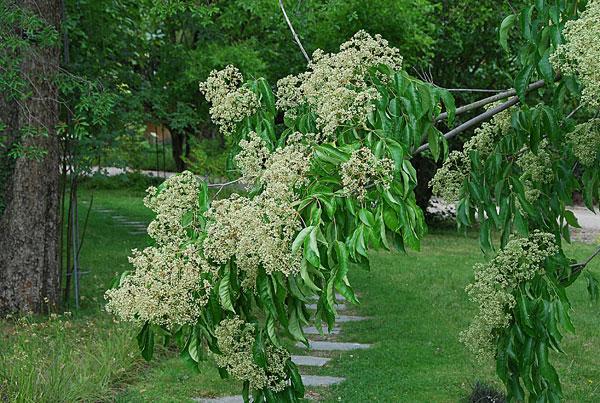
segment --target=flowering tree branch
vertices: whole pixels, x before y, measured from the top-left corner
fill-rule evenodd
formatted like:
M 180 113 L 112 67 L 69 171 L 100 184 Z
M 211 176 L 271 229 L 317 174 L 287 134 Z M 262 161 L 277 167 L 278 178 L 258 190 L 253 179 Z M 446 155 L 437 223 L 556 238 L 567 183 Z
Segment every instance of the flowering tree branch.
M 283 0 L 279 0 L 279 4 L 287 24 L 291 31 L 295 41 L 299 47 L 301 51 L 307 62 L 308 64 L 311 61 L 301 42 L 290 21 L 286 12 L 283 2 Z

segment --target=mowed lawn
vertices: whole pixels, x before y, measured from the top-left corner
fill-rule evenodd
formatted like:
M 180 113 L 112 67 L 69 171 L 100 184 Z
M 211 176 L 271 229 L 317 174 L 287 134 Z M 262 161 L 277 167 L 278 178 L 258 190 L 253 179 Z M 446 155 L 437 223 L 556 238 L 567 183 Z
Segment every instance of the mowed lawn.
M 367 402 L 375 401 L 426 402 L 455 402 L 465 397 L 476 379 L 495 384 L 493 364 L 483 365 L 473 362 L 471 356 L 458 341 L 458 333 L 466 327 L 476 308 L 468 301 L 463 287 L 472 279 L 472 264 L 483 260 L 474 235 L 461 235 L 451 230 L 432 230 L 422 245 L 422 251 L 403 255 L 385 252 L 373 252 L 370 272 L 354 269 L 350 278 L 361 299 L 360 306 L 350 308 L 350 312 L 369 317 L 368 321 L 343 324 L 339 339 L 373 344 L 372 349 L 338 354 L 328 365 L 311 373 L 344 376 L 348 381 L 329 389 L 318 389 L 318 394 L 324 401 Z M 220 380 L 217 372 L 208 362 L 200 373 L 190 371 L 172 348 L 160 348 L 154 362 L 144 363 L 135 346 L 133 330 L 128 325 L 115 323 L 103 310 L 103 293 L 116 274 L 130 268 L 126 258 L 132 248 L 142 248 L 150 243 L 148 236 L 130 234 L 130 230 L 97 209 L 110 209 L 135 221 L 149 222 L 153 215 L 142 204 L 143 192 L 138 190 L 96 190 L 81 258 L 82 269 L 90 272 L 82 277 L 82 309 L 49 325 L 15 326 L 13 321 L 0 322 L 0 399 L 43 402 L 73 401 L 166 402 L 190 401 L 194 397 L 240 393 L 236 382 Z M 555 356 L 568 401 L 600 401 L 600 306 L 589 303 L 583 280 L 568 290 L 573 304 L 576 335 L 567 335 L 564 343 L 566 354 Z M 577 244 L 568 248 L 581 259 L 593 250 L 593 245 Z M 591 265 L 592 270 L 600 277 L 600 258 Z M 92 191 L 83 190 L 80 199 L 89 202 Z M 86 204 L 82 203 L 79 211 L 85 211 Z

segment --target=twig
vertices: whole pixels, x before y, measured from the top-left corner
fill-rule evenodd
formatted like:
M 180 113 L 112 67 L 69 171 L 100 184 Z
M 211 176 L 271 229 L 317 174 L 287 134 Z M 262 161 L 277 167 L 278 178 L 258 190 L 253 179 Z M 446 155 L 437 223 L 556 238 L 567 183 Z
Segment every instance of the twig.
M 241 177 L 234 180 L 227 182 L 219 184 L 207 184 L 207 187 L 212 188 L 219 188 L 214 197 L 217 197 L 220 193 L 225 187 L 236 183 L 243 179 Z
M 444 134 L 444 138 L 449 139 L 454 137 L 458 134 L 462 132 L 475 125 L 488 120 L 495 115 L 505 110 L 518 103 L 520 101 L 516 96 L 500 105 L 485 112 L 463 123 L 455 128 Z M 413 155 L 421 152 L 429 148 L 429 143 L 425 143 L 416 149 L 413 153 Z
M 568 119 L 572 117 L 578 110 L 582 108 L 583 104 L 581 104 L 578 106 L 566 116 L 566 119 Z
M 287 24 L 291 31 L 295 41 L 299 47 L 301 51 L 307 62 L 308 64 L 311 61 L 300 40 L 294 29 L 292 24 L 287 15 L 283 2 L 283 0 L 279 0 L 279 4 Z
M 484 106 L 491 103 L 516 95 L 516 91 L 514 88 L 500 93 L 480 100 L 463 106 L 456 109 L 455 114 L 458 115 Z M 545 80 L 539 80 L 529 85 L 525 92 L 528 92 L 543 87 L 545 84 Z M 448 113 L 444 112 L 436 117 L 436 122 L 442 121 L 448 117 Z
M 572 271 L 571 275 L 577 274 L 583 270 L 596 256 L 600 254 L 600 247 L 598 247 L 594 253 L 585 260 L 581 262 L 577 263 L 571 265 Z
M 207 184 L 207 187 L 211 188 L 215 188 L 217 187 L 222 188 L 238 182 L 242 179 L 241 177 L 234 180 L 228 182 L 222 183 L 211 184 Z

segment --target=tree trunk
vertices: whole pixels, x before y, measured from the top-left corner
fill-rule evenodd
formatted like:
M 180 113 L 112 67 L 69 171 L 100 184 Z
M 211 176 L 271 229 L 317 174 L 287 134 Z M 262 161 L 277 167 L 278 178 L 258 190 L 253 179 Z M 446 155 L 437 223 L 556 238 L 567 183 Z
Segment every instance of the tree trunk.
M 182 130 L 171 130 L 172 148 L 172 154 L 175 164 L 176 168 L 178 172 L 183 172 L 186 168 L 185 162 L 182 157 L 184 154 L 184 149 L 187 145 L 186 132 Z M 186 155 L 190 153 L 186 151 Z
M 7 126 L 4 141 L 10 149 L 19 142 L 22 146 L 40 149 L 46 152 L 42 158 L 20 157 L 14 159 L 6 154 L 1 156 L 2 166 L 9 167 L 1 191 L 5 207 L 0 217 L 0 315 L 11 313 L 42 312 L 59 303 L 59 145 L 55 130 L 58 117 L 58 90 L 53 79 L 58 71 L 60 50 L 58 45 L 53 47 L 42 47 L 33 42 L 21 55 L 21 75 L 32 87 L 32 96 L 19 102 L 18 106 L 7 94 L 0 94 L 0 118 Z M 59 28 L 60 0 L 23 0 L 18 4 L 49 24 Z M 21 136 L 23 128 L 43 131 L 46 135 Z
M 432 194 L 432 190 L 429 185 L 429 183 L 435 174 L 437 167 L 435 163 L 431 159 L 418 155 L 413 157 L 411 161 L 417 173 L 417 185 L 415 189 L 416 201 L 417 205 L 426 213 Z

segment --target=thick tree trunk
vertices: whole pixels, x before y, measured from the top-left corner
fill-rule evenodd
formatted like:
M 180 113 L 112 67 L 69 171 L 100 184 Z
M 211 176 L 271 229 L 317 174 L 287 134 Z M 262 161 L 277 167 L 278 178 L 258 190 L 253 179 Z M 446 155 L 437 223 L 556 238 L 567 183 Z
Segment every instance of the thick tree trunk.
M 10 147 L 18 140 L 24 147 L 33 147 L 44 150 L 45 156 L 38 160 L 25 157 L 14 159 L 5 154 L 0 157 L 3 166 L 9 166 L 4 183 L 0 188 L 5 207 L 0 217 L 0 315 L 19 312 L 41 312 L 59 303 L 59 146 L 55 131 L 58 115 L 58 91 L 53 79 L 58 71 L 60 48 L 56 47 L 40 47 L 33 43 L 22 56 L 21 74 L 32 87 L 32 96 L 16 104 L 5 94 L 0 94 L 0 117 L 8 126 L 3 140 Z M 59 21 L 60 0 L 23 0 L 18 4 L 58 29 Z M 24 127 L 46 132 L 47 135 L 20 136 Z

